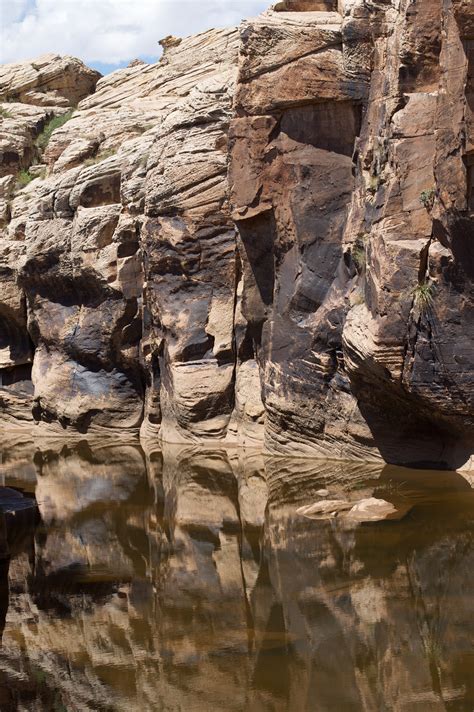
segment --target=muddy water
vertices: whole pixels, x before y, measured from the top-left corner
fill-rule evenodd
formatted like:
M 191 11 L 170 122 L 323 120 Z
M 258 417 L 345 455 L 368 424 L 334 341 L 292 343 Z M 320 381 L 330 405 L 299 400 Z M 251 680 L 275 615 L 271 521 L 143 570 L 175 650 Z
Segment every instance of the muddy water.
M 418 712 L 474 710 L 474 492 L 468 479 L 456 473 L 424 472 L 398 468 L 270 459 L 249 453 L 179 449 L 146 453 L 133 443 L 32 443 L 19 440 L 4 444 L 0 468 L 3 483 L 36 495 L 42 522 L 17 533 L 0 562 L 1 598 L 6 617 L 0 653 L 0 710 L 167 712 L 247 711 L 264 712 Z M 334 502 L 310 515 L 304 517 L 299 508 L 324 501 Z M 389 509 L 396 516 L 381 519 Z

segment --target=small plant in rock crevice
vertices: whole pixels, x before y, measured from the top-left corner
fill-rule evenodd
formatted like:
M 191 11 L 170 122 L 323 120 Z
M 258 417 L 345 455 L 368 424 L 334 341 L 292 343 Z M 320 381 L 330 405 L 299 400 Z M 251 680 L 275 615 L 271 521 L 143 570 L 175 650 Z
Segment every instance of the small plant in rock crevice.
M 107 149 L 97 154 L 96 156 L 86 159 L 83 164 L 85 167 L 97 164 L 106 159 L 116 154 L 116 149 Z
M 381 181 L 380 177 L 375 175 L 371 175 L 369 180 L 369 184 L 368 191 L 372 193 L 376 193 L 380 185 Z
M 45 150 L 54 131 L 62 126 L 70 120 L 74 113 L 74 109 L 73 109 L 59 116 L 56 116 L 47 121 L 42 131 L 38 136 L 36 140 L 36 145 L 41 151 Z
M 435 187 L 427 190 L 422 191 L 420 195 L 420 201 L 425 208 L 429 210 L 433 207 L 435 198 L 436 196 L 436 192 Z
M 360 233 L 357 237 L 351 249 L 351 256 L 357 270 L 360 272 L 365 268 L 367 259 L 366 252 L 366 247 L 367 235 Z
M 358 271 L 362 271 L 366 264 L 366 255 L 365 251 L 362 247 L 358 246 L 353 246 L 351 253 L 353 261 Z
M 138 165 L 142 168 L 146 168 L 148 163 L 149 155 L 149 153 L 148 152 L 143 155 L 140 158 L 138 162 Z
M 18 184 L 22 187 L 24 187 L 30 183 L 34 178 L 35 177 L 31 175 L 29 171 L 25 170 L 21 170 L 18 174 L 17 176 L 17 180 Z
M 432 305 L 434 297 L 435 290 L 435 286 L 433 283 L 425 282 L 417 285 L 413 291 L 414 301 L 415 305 L 419 307 L 421 311 L 425 311 L 429 307 Z
M 3 118 L 13 118 L 13 115 L 7 110 L 2 107 L 0 107 L 0 117 Z
M 140 134 L 142 134 L 155 127 L 153 126 L 156 126 L 152 123 L 148 123 L 142 125 L 133 127 L 133 132 Z

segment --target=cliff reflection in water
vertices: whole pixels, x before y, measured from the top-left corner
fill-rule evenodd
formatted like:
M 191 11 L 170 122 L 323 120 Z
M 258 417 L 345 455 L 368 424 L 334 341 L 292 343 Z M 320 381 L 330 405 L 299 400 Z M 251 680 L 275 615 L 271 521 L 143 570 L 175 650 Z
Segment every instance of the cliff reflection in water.
M 243 452 L 176 449 L 144 453 L 136 444 L 31 443 L 16 441 L 4 448 L 1 469 L 6 484 L 35 492 L 43 520 L 34 533 L 34 544 L 11 558 L 9 604 L 0 657 L 0 710 L 179 711 L 238 711 L 392 712 L 473 711 L 474 703 L 474 491 L 467 480 L 457 473 L 412 471 L 397 468 L 263 458 Z M 295 510 L 319 500 L 360 502 L 371 497 L 393 503 L 403 518 L 369 523 L 342 516 L 326 519 L 304 517 Z

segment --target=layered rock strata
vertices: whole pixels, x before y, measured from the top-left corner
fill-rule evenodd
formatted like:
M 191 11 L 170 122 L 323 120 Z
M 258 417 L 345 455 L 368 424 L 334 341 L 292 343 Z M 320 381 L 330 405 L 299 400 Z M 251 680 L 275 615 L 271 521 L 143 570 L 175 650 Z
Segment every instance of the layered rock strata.
M 473 78 L 474 8 L 464 1 L 390 2 L 286 0 L 237 29 L 213 30 L 188 39 L 165 38 L 163 59 L 157 64 L 136 63 L 101 79 L 76 60 L 51 56 L 25 65 L 6 65 L 0 74 L 2 170 L 0 181 L 1 258 L 0 289 L 1 420 L 5 426 L 31 425 L 56 433 L 119 431 L 180 443 L 201 442 L 254 445 L 281 454 L 469 467 L 474 447 L 473 302 L 474 175 Z M 62 124 L 45 140 L 52 116 Z M 24 188 L 16 179 L 18 169 L 28 173 L 26 181 Z

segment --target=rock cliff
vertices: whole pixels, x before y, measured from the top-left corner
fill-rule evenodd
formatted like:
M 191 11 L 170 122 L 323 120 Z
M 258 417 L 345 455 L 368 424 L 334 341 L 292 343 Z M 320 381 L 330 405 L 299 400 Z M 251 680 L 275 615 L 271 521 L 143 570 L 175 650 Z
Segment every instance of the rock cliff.
M 156 64 L 135 63 L 102 79 L 76 59 L 51 55 L 0 69 L 0 226 L 0 394 L 2 426 L 52 433 L 121 432 L 178 443 L 207 442 L 263 446 L 271 453 L 472 468 L 474 440 L 474 6 L 467 0 L 378 0 L 285 0 L 237 29 L 213 30 L 185 39 L 165 38 L 163 59 Z

